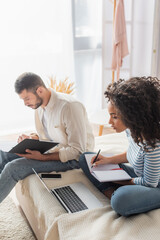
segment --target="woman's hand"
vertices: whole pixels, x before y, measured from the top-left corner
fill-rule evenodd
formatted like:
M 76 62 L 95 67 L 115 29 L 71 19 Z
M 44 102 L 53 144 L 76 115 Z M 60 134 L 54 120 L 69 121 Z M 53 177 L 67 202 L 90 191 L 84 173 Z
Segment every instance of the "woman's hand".
M 96 158 L 96 153 L 95 155 L 91 160 L 91 164 L 92 164 L 96 166 L 103 164 L 115 164 L 126 163 L 128 162 L 126 156 L 126 152 L 116 155 L 108 157 L 102 156 L 104 155 L 99 155 L 95 163 L 93 163 L 95 158 Z
M 118 181 L 114 181 L 114 183 L 122 185 L 135 185 L 133 177 L 131 180 Z
M 104 156 L 99 154 L 97 159 L 95 163 L 94 161 L 96 157 L 96 155 L 91 159 L 91 163 L 93 166 L 93 163 L 95 167 L 96 166 L 103 164 L 107 164 L 110 163 L 110 159 L 112 158 L 108 157 L 104 157 Z

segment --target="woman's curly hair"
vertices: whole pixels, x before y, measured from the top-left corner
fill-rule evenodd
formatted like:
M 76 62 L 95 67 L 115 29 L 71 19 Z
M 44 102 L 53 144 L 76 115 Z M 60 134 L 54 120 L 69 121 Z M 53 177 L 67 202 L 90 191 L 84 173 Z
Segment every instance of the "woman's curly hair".
M 155 77 L 134 77 L 126 81 L 121 79 L 113 84 L 110 84 L 104 94 L 107 99 L 115 106 L 119 113 L 121 117 L 122 122 L 124 123 L 126 127 L 130 129 L 132 137 L 137 144 L 142 143 L 146 149 L 146 145 L 149 145 L 155 149 L 156 141 L 160 139 L 160 81 Z

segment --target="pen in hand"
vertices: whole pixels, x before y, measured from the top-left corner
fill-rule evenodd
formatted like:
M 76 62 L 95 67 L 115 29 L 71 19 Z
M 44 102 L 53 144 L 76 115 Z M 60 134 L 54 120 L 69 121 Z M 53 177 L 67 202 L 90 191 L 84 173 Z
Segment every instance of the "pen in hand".
M 98 157 L 101 150 L 102 149 L 100 149 L 97 154 L 95 158 L 91 167 L 92 169 L 94 165 L 94 164 L 97 160 Z

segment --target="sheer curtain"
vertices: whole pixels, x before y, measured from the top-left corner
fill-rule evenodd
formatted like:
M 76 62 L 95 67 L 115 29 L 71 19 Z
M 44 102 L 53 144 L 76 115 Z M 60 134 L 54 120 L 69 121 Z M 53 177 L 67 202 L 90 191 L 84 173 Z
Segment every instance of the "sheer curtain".
M 74 36 L 74 48 L 75 70 L 75 77 L 76 81 L 77 97 L 85 106 L 87 110 L 89 116 L 98 109 L 102 108 L 101 107 L 101 99 L 102 91 L 101 93 L 102 85 L 101 87 L 102 81 L 102 0 L 73 0 L 74 3 L 73 6 Z
M 52 75 L 61 80 L 68 76 L 73 82 L 74 78 L 73 49 L 72 21 L 71 0 L 13 0 L 6 0 L 4 1 L 0 1 L 0 30 L 1 34 L 0 41 L 0 80 L 1 84 L 0 97 L 1 110 L 0 127 L 0 135 L 9 132 L 21 131 L 31 129 L 34 127 L 34 111 L 24 106 L 22 101 L 14 91 L 14 83 L 17 77 L 22 73 L 28 71 L 34 72 L 40 75 L 48 85 L 48 77 Z

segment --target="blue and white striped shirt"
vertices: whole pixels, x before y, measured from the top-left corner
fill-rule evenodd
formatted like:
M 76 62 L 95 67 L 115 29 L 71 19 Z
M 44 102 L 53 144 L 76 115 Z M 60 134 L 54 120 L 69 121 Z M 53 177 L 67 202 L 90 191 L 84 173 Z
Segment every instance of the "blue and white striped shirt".
M 127 158 L 128 162 L 132 165 L 137 176 L 137 177 L 133 180 L 135 184 L 142 185 L 150 187 L 157 187 L 159 182 L 160 182 L 160 141 L 157 141 L 156 146 L 154 149 L 148 145 L 147 148 L 148 151 L 145 151 L 142 144 L 139 146 L 136 144 L 130 134 L 130 132 L 127 128 L 126 133 L 128 138 L 129 144 L 129 146 L 127 152 Z

